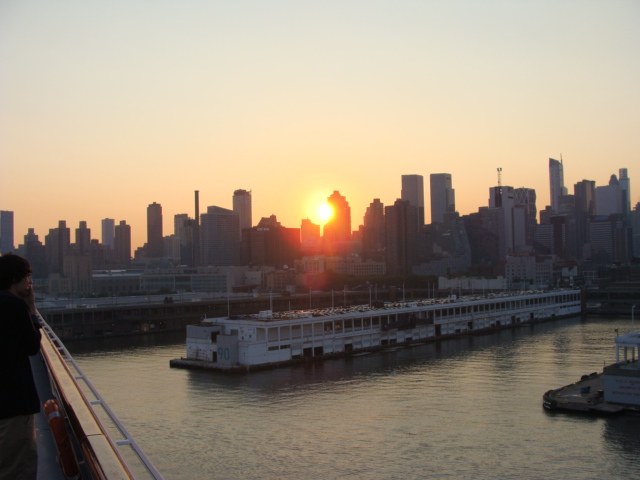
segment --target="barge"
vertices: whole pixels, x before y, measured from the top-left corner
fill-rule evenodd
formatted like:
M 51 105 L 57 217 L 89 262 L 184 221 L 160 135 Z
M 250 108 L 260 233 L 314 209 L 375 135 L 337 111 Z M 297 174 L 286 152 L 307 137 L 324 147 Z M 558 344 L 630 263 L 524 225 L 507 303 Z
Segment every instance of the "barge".
M 616 351 L 616 363 L 605 367 L 601 373 L 596 372 L 582 376 L 578 382 L 556 389 L 547 391 L 543 396 L 543 407 L 550 411 L 562 410 L 601 415 L 627 412 L 640 413 L 640 363 L 638 359 L 640 355 L 640 330 L 615 337 Z
M 367 305 L 342 309 L 329 309 L 275 313 L 271 311 L 264 311 L 257 314 L 203 319 L 200 324 L 187 326 L 186 358 L 170 360 L 170 367 L 220 370 L 225 371 L 244 371 L 272 367 L 302 360 L 313 360 L 417 343 L 457 335 L 479 333 L 493 329 L 510 327 L 579 314 L 585 309 L 581 290 L 538 291 L 470 297 L 427 300 Z

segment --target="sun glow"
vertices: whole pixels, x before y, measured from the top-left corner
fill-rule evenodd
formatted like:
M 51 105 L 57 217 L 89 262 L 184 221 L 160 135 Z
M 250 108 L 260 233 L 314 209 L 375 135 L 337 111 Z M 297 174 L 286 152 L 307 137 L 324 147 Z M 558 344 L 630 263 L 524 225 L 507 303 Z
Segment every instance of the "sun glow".
M 331 206 L 326 203 L 322 203 L 324 204 L 319 205 L 316 213 L 318 218 L 321 220 L 322 224 L 324 224 L 329 220 L 330 220 L 333 215 L 333 210 Z

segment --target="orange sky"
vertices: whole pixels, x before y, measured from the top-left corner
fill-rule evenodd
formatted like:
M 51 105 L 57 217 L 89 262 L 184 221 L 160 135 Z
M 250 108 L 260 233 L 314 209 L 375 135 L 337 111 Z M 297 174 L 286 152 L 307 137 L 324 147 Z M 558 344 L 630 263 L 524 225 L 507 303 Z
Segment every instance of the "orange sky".
M 28 227 L 34 227 L 41 238 L 63 218 L 73 230 L 81 219 L 88 221 L 94 238 L 100 238 L 100 219 L 107 217 L 132 224 L 134 246 L 146 241 L 146 206 L 154 201 L 163 204 L 165 235 L 172 233 L 174 213 L 193 213 L 193 190 L 200 190 L 202 212 L 209 204 L 230 208 L 234 189 L 253 190 L 253 222 L 274 213 L 285 226 L 299 227 L 301 218 L 315 218 L 317 205 L 338 189 L 352 207 L 353 230 L 360 224 L 366 207 L 375 197 L 390 205 L 399 197 L 401 174 L 424 175 L 426 216 L 429 221 L 429 173 L 452 173 L 458 212 L 468 214 L 487 204 L 489 188 L 497 183 L 496 167 L 503 168 L 502 184 L 537 189 L 539 210 L 549 203 L 548 158 L 563 155 L 567 187 L 585 178 L 602 185 L 623 166 L 629 169 L 633 205 L 640 199 L 634 184 L 640 148 L 640 61 L 640 2 L 623 1 L 505 2 L 501 1 L 399 2 L 330 1 L 317 4 L 289 1 L 206 2 L 124 1 L 82 3 L 37 1 L 0 3 L 0 159 L 0 209 L 15 211 L 15 244 L 20 244 Z

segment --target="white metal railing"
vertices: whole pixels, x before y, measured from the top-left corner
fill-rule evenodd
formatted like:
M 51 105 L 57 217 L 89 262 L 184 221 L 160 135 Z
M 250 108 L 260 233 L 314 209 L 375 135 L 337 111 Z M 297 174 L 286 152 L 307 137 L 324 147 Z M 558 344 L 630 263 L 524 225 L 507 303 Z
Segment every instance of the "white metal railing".
M 162 480 L 163 478 L 109 406 L 83 372 L 64 345 L 51 328 L 40 316 L 44 334 L 55 348 L 66 365 L 78 391 L 83 398 L 87 407 L 92 412 L 95 419 L 101 426 L 105 436 L 113 446 L 121 460 L 134 479 L 138 478 L 147 477 L 156 480 Z M 117 431 L 121 438 L 116 438 L 108 431 L 113 429 Z M 87 390 L 92 394 L 93 399 L 87 398 Z M 140 473 L 140 477 L 135 474 Z M 83 389 L 80 383 L 85 387 Z

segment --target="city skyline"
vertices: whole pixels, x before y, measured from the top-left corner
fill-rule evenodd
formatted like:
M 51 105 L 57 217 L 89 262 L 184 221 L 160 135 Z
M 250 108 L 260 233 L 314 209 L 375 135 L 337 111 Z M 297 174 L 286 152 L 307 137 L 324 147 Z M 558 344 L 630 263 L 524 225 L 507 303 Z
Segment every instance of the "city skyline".
M 191 212 L 183 213 L 162 214 L 165 207 L 162 203 L 154 201 L 143 208 L 145 215 L 142 225 L 134 225 L 126 218 L 116 220 L 127 222 L 131 231 L 131 253 L 148 242 L 149 230 L 149 209 L 157 210 L 157 218 L 162 219 L 162 225 L 155 226 L 162 236 L 172 235 L 176 233 L 175 223 L 177 219 L 191 218 L 196 213 L 192 198 Z M 28 230 L 34 229 L 42 242 L 50 229 L 57 228 L 59 222 L 64 221 L 68 227 L 75 229 L 78 225 L 83 224 L 91 230 L 91 238 L 101 240 L 103 236 L 102 227 L 104 220 L 113 220 L 109 218 L 102 218 L 95 221 L 96 225 L 92 225 L 91 221 L 83 220 L 71 222 L 65 218 L 51 219 L 50 226 L 41 232 L 31 225 Z M 200 205 L 200 215 L 207 213 L 207 209 L 219 211 L 224 211 L 228 214 L 234 213 L 232 205 L 235 200 L 235 194 L 239 191 L 249 193 L 244 190 L 231 189 L 232 194 L 227 204 L 230 208 L 211 205 Z M 468 212 L 461 212 L 456 207 L 456 211 L 461 215 L 466 215 L 477 212 L 480 207 L 492 206 L 491 198 L 494 188 L 498 186 L 498 178 L 494 185 L 486 186 L 486 203 L 480 203 L 472 210 Z M 546 207 L 551 205 L 551 198 L 542 198 L 534 186 L 517 187 L 536 191 L 537 199 L 535 205 L 538 212 L 536 219 L 539 223 L 540 218 L 539 213 Z M 359 226 L 363 225 L 366 208 L 361 214 L 349 207 L 350 211 L 351 232 L 356 231 Z M 14 239 L 15 247 L 22 243 L 27 230 L 22 233 L 15 227 L 18 223 L 15 219 L 19 215 L 15 212 L 6 212 L 11 214 L 14 221 Z M 574 185 L 578 185 L 585 181 L 594 183 L 594 188 L 609 185 L 609 180 L 601 185 L 596 181 L 586 180 L 565 185 L 565 189 L 570 196 L 574 194 Z M 339 195 L 349 204 L 349 197 L 334 189 L 333 194 L 327 196 L 318 203 L 316 207 L 329 204 L 328 200 Z M 430 211 L 431 207 L 430 190 L 428 186 L 424 193 L 425 211 Z M 314 223 L 320 226 L 322 231 L 327 222 L 321 218 L 322 213 L 318 213 L 315 219 L 309 219 Z M 398 191 L 395 200 L 387 202 L 381 201 L 384 206 L 392 206 L 396 200 L 401 200 L 401 185 L 398 185 Z M 283 226 L 291 228 L 300 228 L 303 221 L 309 218 L 300 218 L 296 224 L 287 224 L 281 222 Z M 275 212 L 259 218 L 267 218 L 273 215 L 287 217 L 287 212 Z M 439 173 L 435 177 L 446 176 L 455 186 L 456 180 L 452 175 Z M 628 169 L 622 167 L 616 170 L 612 175 L 617 175 L 618 170 L 624 170 L 628 176 Z M 426 224 L 431 223 L 430 215 L 424 215 Z M 415 174 L 401 176 L 401 181 L 408 177 L 416 177 Z M 626 181 L 631 187 L 632 179 L 630 174 Z M 255 218 L 252 226 L 257 225 L 260 219 Z M 635 209 L 636 203 L 631 203 L 631 210 Z M 517 188 L 509 185 L 505 185 L 501 179 L 502 186 Z M 259 200 L 254 205 L 259 208 Z M 374 195 L 371 200 L 378 198 Z M 544 162 L 542 168 L 546 168 Z M 553 174 L 549 173 L 550 179 Z
M 0 4 L 0 60 L 5 67 L 0 94 L 0 156 L 4 168 L 0 178 L 0 209 L 15 212 L 15 243 L 19 244 L 30 226 L 41 239 L 63 218 L 73 228 L 85 220 L 98 239 L 101 219 L 126 220 L 132 229 L 134 247 L 145 243 L 145 208 L 154 201 L 164 206 L 164 232 L 171 233 L 174 214 L 193 214 L 193 190 L 201 191 L 201 205 L 230 208 L 234 189 L 245 189 L 253 194 L 253 221 L 275 214 L 283 225 L 297 228 L 305 217 L 317 223 L 316 209 L 335 189 L 349 201 L 354 225 L 359 223 L 374 197 L 391 206 L 400 195 L 402 174 L 451 173 L 456 191 L 456 208 L 463 216 L 488 203 L 488 188 L 497 185 L 496 168 L 502 168 L 502 185 L 536 189 L 539 211 L 549 204 L 548 158 L 563 158 L 565 184 L 568 188 L 586 178 L 604 186 L 619 168 L 628 168 L 632 180 L 640 146 L 638 127 L 640 67 L 636 59 L 640 46 L 638 2 L 567 1 L 559 3 L 470 1 L 378 4 L 360 1 L 311 5 L 286 1 L 266 2 L 252 1 L 239 5 L 217 2 L 178 4 L 171 2 L 89 4 L 29 2 Z M 431 222 L 427 193 L 424 222 Z M 632 188 L 631 206 L 637 202 L 639 191 Z

